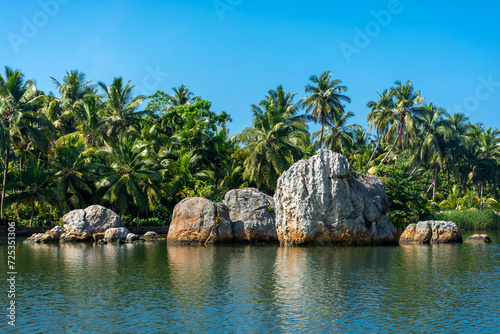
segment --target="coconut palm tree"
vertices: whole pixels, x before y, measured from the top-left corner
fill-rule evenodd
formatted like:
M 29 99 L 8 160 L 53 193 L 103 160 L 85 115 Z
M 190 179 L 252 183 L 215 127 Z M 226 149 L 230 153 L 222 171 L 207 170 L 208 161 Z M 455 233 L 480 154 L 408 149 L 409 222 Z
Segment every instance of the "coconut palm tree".
M 383 164 L 390 155 L 397 144 L 402 148 L 405 142 L 407 142 L 409 136 L 415 136 L 417 132 L 417 127 L 415 114 L 417 109 L 423 101 L 425 99 L 420 95 L 420 91 L 415 91 L 412 82 L 408 81 L 404 84 L 398 80 L 395 84 L 396 86 L 391 88 L 391 95 L 393 99 L 393 108 L 391 108 L 391 114 L 388 118 L 388 129 L 386 135 L 387 139 L 395 137 L 394 143 L 393 144 L 383 159 L 380 164 Z
M 89 201 L 93 192 L 90 186 L 91 179 L 90 178 L 97 167 L 97 164 L 90 164 L 86 152 L 85 141 L 79 133 L 76 133 L 62 137 L 57 141 L 53 150 L 50 169 L 54 176 L 55 182 L 59 191 L 64 213 L 68 208 L 71 209 L 85 208 L 87 201 Z
M 125 86 L 123 83 L 123 79 L 119 77 L 114 79 L 112 85 L 108 87 L 102 82 L 98 82 L 98 84 L 104 91 L 106 95 L 106 100 L 104 100 L 104 104 L 106 111 L 104 119 L 107 129 L 106 134 L 109 139 L 116 136 L 119 133 L 127 133 L 137 131 L 136 123 L 144 116 L 148 114 L 148 111 L 136 111 L 142 101 L 148 97 L 142 95 L 134 97 L 133 94 L 133 89 L 135 85 L 130 85 L 130 80 Z
M 74 70 L 70 72 L 67 72 L 62 81 L 62 83 L 52 77 L 51 78 L 53 82 L 60 94 L 60 101 L 64 112 L 59 116 L 60 118 L 59 122 L 62 123 L 66 133 L 70 133 L 74 131 L 75 124 L 77 119 L 75 114 L 78 110 L 79 104 L 86 95 L 93 93 L 93 87 L 89 84 L 92 80 L 86 80 L 86 75 L 78 70 Z
M 31 153 L 27 160 L 27 168 L 21 171 L 17 181 L 6 186 L 12 191 L 6 199 L 6 203 L 17 209 L 22 206 L 29 207 L 31 210 L 30 226 L 32 226 L 35 214 L 35 206 L 45 210 L 49 205 L 60 209 L 61 201 L 59 194 L 56 187 L 52 186 L 54 176 L 49 170 L 46 162 L 35 158 Z
M 321 123 L 321 133 L 319 142 L 318 143 L 320 149 L 323 145 L 323 141 L 324 129 L 328 121 L 332 120 L 334 116 L 344 114 L 344 107 L 342 102 L 351 102 L 350 98 L 341 93 L 347 91 L 347 87 L 341 85 L 342 81 L 338 79 L 333 80 L 333 73 L 326 71 L 318 78 L 315 74 L 308 79 L 313 83 L 306 85 L 305 90 L 306 94 L 310 94 L 309 96 L 303 99 L 303 104 L 306 109 L 306 112 L 310 112 L 315 121 Z
M 347 125 L 347 121 L 355 115 L 351 112 L 343 112 L 337 115 L 333 115 L 331 120 L 328 120 L 325 125 L 326 129 L 326 134 L 324 137 L 324 146 L 329 149 L 347 156 L 354 148 L 354 144 L 355 130 L 359 128 L 359 126 L 355 124 Z M 312 134 L 312 138 L 317 138 L 322 135 L 322 129 Z M 315 144 L 316 147 L 321 147 L 317 140 Z
M 259 187 L 265 185 L 271 190 L 276 187 L 277 178 L 296 161 L 302 157 L 310 139 L 304 117 L 296 115 L 298 107 L 293 102 L 294 94 L 285 93 L 282 86 L 278 86 L 277 91 L 270 91 L 266 98 L 261 101 L 259 105 L 252 105 L 253 117 L 253 126 L 245 129 L 239 134 L 233 136 L 232 140 L 245 145 L 236 151 L 234 158 L 243 159 L 244 173 L 242 178 L 254 183 Z
M 171 105 L 171 106 L 175 107 L 184 105 L 188 105 L 192 104 L 195 100 L 196 99 L 192 97 L 195 95 L 191 92 L 189 87 L 182 85 L 181 86 L 172 88 L 174 92 L 174 94 L 170 95 L 169 101 Z
M 431 104 L 414 111 L 420 115 L 419 122 L 422 134 L 422 142 L 417 143 L 417 153 L 413 159 L 413 164 L 419 164 L 421 161 L 430 163 L 433 167 L 432 187 L 433 191 L 432 200 L 434 205 L 435 202 L 437 179 L 439 172 L 443 170 L 447 161 L 447 155 L 446 138 L 450 136 L 451 130 L 445 117 L 449 116 L 444 109 L 437 107 L 432 103 Z
M 4 214 L 4 207 L 5 189 L 9 167 L 9 160 L 12 154 L 12 148 L 16 146 L 21 149 L 28 146 L 37 146 L 43 148 L 48 148 L 48 142 L 47 138 L 43 133 L 42 128 L 53 129 L 52 125 L 46 118 L 41 115 L 36 115 L 33 111 L 35 104 L 38 104 L 43 97 L 38 96 L 33 80 L 25 80 L 23 75 L 20 70 L 13 71 L 10 67 L 5 67 L 5 79 L 0 74 L 0 145 L 2 149 L 2 156 L 4 160 L 4 171 L 2 187 L 2 195 L 0 207 L 0 214 L 2 219 Z
M 80 133 L 82 133 L 87 144 L 95 147 L 102 146 L 104 140 L 102 131 L 106 124 L 103 118 L 105 111 L 105 106 L 96 94 L 90 94 L 81 99 L 81 100 L 78 104 L 76 115 L 77 119 L 77 128 Z
M 372 160 L 374 159 L 382 140 L 384 135 L 387 131 L 390 122 L 391 110 L 394 108 L 393 103 L 392 96 L 390 91 L 386 89 L 379 96 L 378 101 L 370 101 L 367 103 L 367 107 L 372 109 L 371 110 L 367 117 L 367 121 L 369 125 L 369 130 L 375 129 L 377 138 L 377 144 L 370 157 L 367 164 L 369 165 Z
M 158 169 L 156 160 L 147 155 L 148 152 L 146 144 L 138 142 L 133 136 L 124 135 L 116 142 L 114 146 L 106 146 L 98 149 L 96 154 L 106 161 L 105 165 L 100 165 L 101 171 L 99 178 L 96 184 L 97 190 L 97 198 L 101 198 L 106 202 L 110 204 L 122 215 L 134 208 L 138 213 L 147 215 L 155 207 L 154 200 L 159 194 L 158 186 L 161 181 L 161 174 Z

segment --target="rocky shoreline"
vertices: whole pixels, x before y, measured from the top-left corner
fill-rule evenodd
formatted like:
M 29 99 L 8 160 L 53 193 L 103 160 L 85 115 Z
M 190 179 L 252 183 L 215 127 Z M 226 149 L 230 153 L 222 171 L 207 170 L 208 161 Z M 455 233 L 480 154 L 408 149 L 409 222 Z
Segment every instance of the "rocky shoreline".
M 228 192 L 221 203 L 215 203 L 205 198 L 186 198 L 175 206 L 171 223 L 166 234 L 166 239 L 168 243 L 201 245 L 231 243 L 250 244 L 260 243 L 286 246 L 311 245 L 377 246 L 390 245 L 463 243 L 462 237 L 457 225 L 452 222 L 434 221 L 425 221 L 409 225 L 398 241 L 397 232 L 387 216 L 389 205 L 384 184 L 380 178 L 370 175 L 362 175 L 355 172 L 345 157 L 329 150 L 318 150 L 317 154 L 309 159 L 297 162 L 278 179 L 277 187 L 274 198 L 254 188 L 235 189 Z M 62 242 L 86 242 L 109 243 L 142 242 L 146 240 L 157 240 L 162 237 L 155 232 L 142 230 L 142 236 L 131 232 L 116 213 L 99 205 L 94 205 L 85 209 L 73 210 L 63 217 L 64 227 L 56 227 L 45 232 L 32 234 L 25 242 L 45 243 Z M 467 242 L 488 242 L 487 236 L 477 236 Z

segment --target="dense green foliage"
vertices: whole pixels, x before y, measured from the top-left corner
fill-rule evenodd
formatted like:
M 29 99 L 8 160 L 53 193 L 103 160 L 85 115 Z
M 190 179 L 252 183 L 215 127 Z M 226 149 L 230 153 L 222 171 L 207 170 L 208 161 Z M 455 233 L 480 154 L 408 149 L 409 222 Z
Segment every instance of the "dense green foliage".
M 303 99 L 279 86 L 251 108 L 253 123 L 241 132 L 230 137 L 227 124 L 232 121 L 228 113 L 212 111 L 212 103 L 194 95 L 187 86 L 174 87 L 171 95 L 160 90 L 148 97 L 134 95 L 134 85 L 118 77 L 109 86 L 101 81 L 95 86 L 82 72 L 70 71 L 59 81 L 53 78 L 58 96 L 38 90 L 33 80 L 26 80 L 21 71 L 7 68 L 0 78 L 0 170 L 2 174 L 0 213 L 3 218 L 38 224 L 56 223 L 68 210 L 99 204 L 115 209 L 130 225 L 161 225 L 169 223 L 175 204 L 186 197 L 201 196 L 219 202 L 229 189 L 252 186 L 273 195 L 278 177 L 296 161 L 312 156 L 318 148 L 332 149 L 347 156 L 357 171 L 379 175 L 386 184 L 391 207 L 390 218 L 400 228 L 421 218 L 445 214 L 440 210 L 458 210 L 457 217 L 477 215 L 477 221 L 496 221 L 500 191 L 500 131 L 471 123 L 464 114 L 450 115 L 433 103 L 425 104 L 420 91 L 416 91 L 411 82 L 398 82 L 369 103 L 368 129 L 374 131 L 373 136 L 359 125 L 348 123 L 354 114 L 346 109 L 347 87 L 330 72 L 310 77 Z M 321 129 L 311 135 L 308 125 L 311 121 L 320 123 Z M 464 227 L 477 227 L 464 220 Z

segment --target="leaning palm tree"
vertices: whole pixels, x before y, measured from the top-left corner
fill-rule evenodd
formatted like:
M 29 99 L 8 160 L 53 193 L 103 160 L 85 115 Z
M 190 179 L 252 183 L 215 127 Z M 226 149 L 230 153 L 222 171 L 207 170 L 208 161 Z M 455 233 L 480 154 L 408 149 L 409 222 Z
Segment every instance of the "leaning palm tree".
M 307 112 L 310 112 L 315 121 L 321 123 L 321 133 L 318 145 L 321 149 L 323 142 L 324 129 L 328 121 L 333 119 L 334 115 L 339 115 L 344 113 L 344 107 L 342 102 L 351 102 L 350 98 L 342 94 L 343 92 L 347 91 L 347 86 L 341 86 L 342 81 L 338 79 L 332 80 L 333 74 L 326 70 L 319 78 L 315 75 L 311 76 L 309 80 L 314 84 L 307 84 L 304 92 L 311 94 L 302 100 Z
M 108 87 L 102 82 L 98 82 L 99 86 L 103 89 L 106 95 L 106 99 L 104 102 L 106 112 L 104 120 L 107 127 L 106 135 L 110 138 L 115 136 L 120 132 L 133 132 L 137 130 L 136 124 L 143 116 L 148 114 L 148 111 L 137 111 L 138 106 L 148 97 L 142 95 L 134 97 L 133 94 L 133 89 L 135 85 L 130 85 L 130 80 L 125 86 L 122 78 L 120 77 L 114 79 L 112 85 Z
M 47 148 L 48 144 L 47 138 L 43 133 L 42 128 L 46 128 L 53 129 L 52 124 L 44 117 L 40 117 L 33 112 L 34 106 L 39 103 L 42 97 L 37 96 L 37 92 L 33 80 L 24 80 L 23 74 L 18 70 L 14 71 L 8 67 L 5 67 L 5 79 L 0 74 L 0 144 L 4 161 L 4 171 L 2 187 L 2 194 L 0 208 L 0 215 L 2 219 L 4 215 L 4 207 L 5 189 L 9 167 L 9 160 L 12 154 L 12 147 L 16 146 L 19 148 L 30 146 L 35 146 Z
M 97 190 L 97 198 L 101 198 L 110 204 L 123 216 L 124 213 L 129 212 L 131 208 L 135 208 L 139 214 L 147 214 L 155 208 L 154 199 L 160 194 L 157 186 L 161 181 L 161 174 L 158 169 L 156 160 L 148 156 L 146 144 L 141 143 L 131 136 L 125 135 L 118 140 L 113 147 L 107 146 L 98 149 L 96 154 L 100 156 L 106 163 L 100 166 L 101 170 L 100 178 L 96 184 Z
M 270 191 L 276 187 L 277 178 L 296 161 L 302 157 L 309 142 L 309 136 L 304 117 L 295 115 L 297 108 L 293 102 L 293 95 L 284 92 L 283 87 L 279 86 L 276 91 L 270 91 L 268 96 L 257 105 L 252 105 L 253 117 L 253 126 L 245 129 L 239 134 L 233 136 L 232 140 L 245 145 L 236 151 L 234 157 L 238 159 L 244 159 L 243 165 L 245 169 L 243 175 L 244 179 L 254 183 L 259 187 L 265 185 Z
M 391 95 L 393 98 L 393 108 L 391 108 L 391 114 L 388 119 L 389 125 L 386 135 L 387 139 L 395 137 L 394 143 L 393 144 L 383 159 L 380 164 L 383 164 L 390 155 L 397 144 L 398 144 L 401 148 L 409 136 L 415 136 L 417 132 L 417 128 L 415 112 L 424 99 L 420 94 L 420 91 L 415 91 L 412 82 L 408 81 L 404 84 L 397 80 L 395 87 L 391 88 Z

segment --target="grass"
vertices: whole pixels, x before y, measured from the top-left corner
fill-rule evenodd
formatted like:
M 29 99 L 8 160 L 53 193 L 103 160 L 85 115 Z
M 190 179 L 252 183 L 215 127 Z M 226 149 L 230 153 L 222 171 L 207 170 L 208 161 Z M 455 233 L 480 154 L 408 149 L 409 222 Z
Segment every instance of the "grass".
M 434 220 L 439 220 L 450 221 L 456 223 L 459 228 L 465 230 L 496 230 L 500 229 L 500 215 L 490 210 L 483 210 L 473 209 L 471 210 L 457 210 L 447 211 L 431 214 L 434 217 L 428 218 Z

